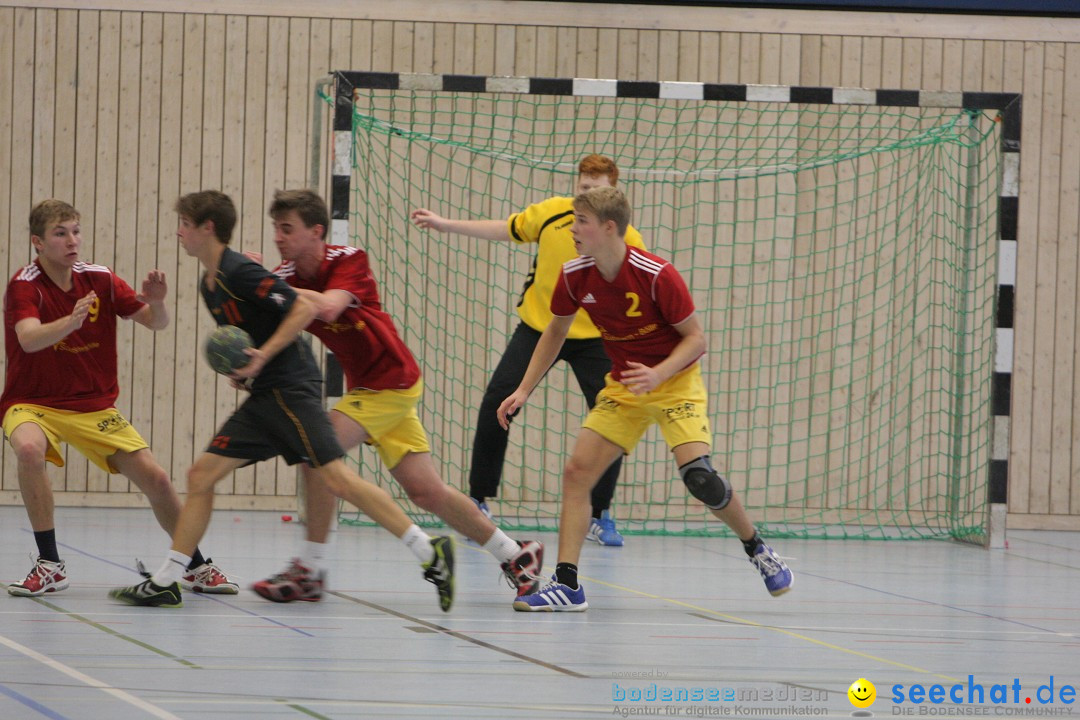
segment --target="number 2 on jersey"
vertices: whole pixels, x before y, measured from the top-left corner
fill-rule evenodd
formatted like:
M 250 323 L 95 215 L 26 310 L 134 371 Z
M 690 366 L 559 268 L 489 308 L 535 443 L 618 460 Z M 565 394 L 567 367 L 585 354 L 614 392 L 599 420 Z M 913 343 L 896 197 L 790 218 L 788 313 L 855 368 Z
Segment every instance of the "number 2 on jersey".
M 640 302 L 639 296 L 633 292 L 626 292 L 625 297 L 630 300 L 630 306 L 626 312 L 626 317 L 639 317 L 643 314 L 638 309 Z

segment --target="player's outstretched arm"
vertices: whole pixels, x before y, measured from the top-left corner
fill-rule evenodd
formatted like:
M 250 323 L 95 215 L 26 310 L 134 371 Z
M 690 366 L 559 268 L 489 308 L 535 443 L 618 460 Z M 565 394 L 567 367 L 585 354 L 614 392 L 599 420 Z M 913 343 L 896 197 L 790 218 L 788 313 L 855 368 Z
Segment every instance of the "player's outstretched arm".
M 238 380 L 256 377 L 270 359 L 295 340 L 298 335 L 315 317 L 314 305 L 299 295 L 282 319 L 277 329 L 263 345 L 257 348 L 249 348 L 246 352 L 252 359 L 247 365 L 234 371 L 229 377 Z
M 508 229 L 508 220 L 465 220 L 447 219 L 427 209 L 422 208 L 413 211 L 410 216 L 413 223 L 422 229 L 434 230 L 443 233 L 454 233 L 494 241 L 511 241 Z
M 293 288 L 296 292 L 314 305 L 316 309 L 316 318 L 328 322 L 334 322 L 349 307 L 358 301 L 352 294 L 342 289 L 334 288 L 322 292 L 301 288 Z
M 170 319 L 169 313 L 164 301 L 167 295 L 167 284 L 164 272 L 156 269 L 151 271 L 142 283 L 141 292 L 137 295 L 137 299 L 147 304 L 130 318 L 154 331 L 161 330 L 168 326 Z
M 14 327 L 16 336 L 23 351 L 27 353 L 37 352 L 53 345 L 81 327 L 97 301 L 97 294 L 92 291 L 77 301 L 71 314 L 43 324 L 35 317 L 28 317 L 18 321 Z
M 525 403 L 533 390 L 550 368 L 557 358 L 576 315 L 554 316 L 538 341 L 527 369 L 518 388 L 502 402 L 496 412 L 501 427 L 508 429 L 512 418 Z

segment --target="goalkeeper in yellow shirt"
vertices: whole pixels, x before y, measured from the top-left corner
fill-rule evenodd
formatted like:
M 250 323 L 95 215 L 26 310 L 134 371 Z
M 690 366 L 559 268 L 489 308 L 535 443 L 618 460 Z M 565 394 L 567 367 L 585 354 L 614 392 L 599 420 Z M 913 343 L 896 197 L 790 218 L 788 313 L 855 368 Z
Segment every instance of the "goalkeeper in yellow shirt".
M 486 500 L 497 495 L 502 474 L 509 432 L 499 425 L 495 412 L 504 398 L 513 392 L 521 382 L 540 336 L 553 317 L 550 308 L 553 291 L 563 264 L 577 256 L 571 229 L 573 222 L 573 196 L 556 196 L 532 205 L 504 220 L 465 220 L 444 218 L 425 208 L 411 212 L 412 221 L 420 228 L 496 241 L 537 244 L 533 267 L 526 279 L 518 305 L 519 323 L 486 388 L 479 411 L 469 478 L 469 495 L 489 517 Z M 593 407 L 598 392 L 603 388 L 611 363 L 603 347 L 599 331 L 585 312 L 579 310 L 557 359 L 570 365 L 589 408 Z M 592 519 L 587 538 L 602 545 L 620 546 L 624 543 L 611 516 L 610 507 L 622 461 L 621 456 L 607 469 L 591 493 Z M 597 187 L 616 186 L 620 170 L 610 158 L 592 153 L 579 162 L 575 195 Z M 629 226 L 625 239 L 628 245 L 645 250 L 639 231 Z

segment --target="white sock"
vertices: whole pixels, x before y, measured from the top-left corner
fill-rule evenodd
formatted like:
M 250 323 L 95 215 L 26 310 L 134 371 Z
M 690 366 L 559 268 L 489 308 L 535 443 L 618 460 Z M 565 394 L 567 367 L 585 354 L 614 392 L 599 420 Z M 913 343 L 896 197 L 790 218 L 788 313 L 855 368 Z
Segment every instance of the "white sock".
M 170 550 L 163 564 L 159 570 L 152 575 L 151 582 L 158 587 L 166 587 L 177 581 L 182 577 L 191 561 L 191 557 L 176 551 Z
M 321 543 L 303 540 L 299 557 L 302 565 L 311 570 L 318 572 L 324 571 L 328 547 L 328 543 Z
M 432 560 L 433 551 L 431 545 L 431 537 L 416 525 L 412 524 L 400 538 L 419 560 L 422 564 Z
M 521 549 L 518 543 L 505 534 L 501 529 L 496 528 L 491 537 L 483 545 L 483 549 L 489 552 L 501 563 L 509 562 Z

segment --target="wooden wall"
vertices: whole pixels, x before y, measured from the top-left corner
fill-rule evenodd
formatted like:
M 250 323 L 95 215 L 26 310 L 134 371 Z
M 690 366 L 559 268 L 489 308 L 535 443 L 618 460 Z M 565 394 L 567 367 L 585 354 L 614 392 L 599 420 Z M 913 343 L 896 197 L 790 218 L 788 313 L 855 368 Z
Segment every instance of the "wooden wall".
M 50 195 L 69 199 L 83 212 L 86 257 L 113 267 L 135 285 L 154 266 L 169 274 L 175 322 L 161 333 L 126 326 L 121 333 L 121 406 L 180 483 L 193 456 L 235 404 L 235 393 L 212 375 L 193 349 L 212 325 L 195 294 L 196 263 L 178 250 L 172 204 L 179 193 L 219 186 L 242 204 L 236 244 L 274 256 L 264 209 L 274 188 L 306 184 L 309 171 L 313 80 L 331 69 L 635 79 L 948 90 L 1021 92 L 1024 110 L 1009 494 L 1010 527 L 1080 528 L 1080 368 L 1080 316 L 1077 289 L 1080 212 L 1080 20 L 809 12 L 455 0 L 379 2 L 328 0 L 296 17 L 296 3 L 267 0 L 250 16 L 251 4 L 238 1 L 0 2 L 0 230 L 0 266 L 9 276 L 31 258 L 25 219 L 33 202 Z M 51 471 L 61 504 L 141 504 L 122 478 L 109 478 L 72 451 L 66 470 Z M 294 503 L 295 477 L 283 465 L 238 471 L 219 506 L 289 508 Z M 5 445 L 1 503 L 19 503 L 13 460 Z

